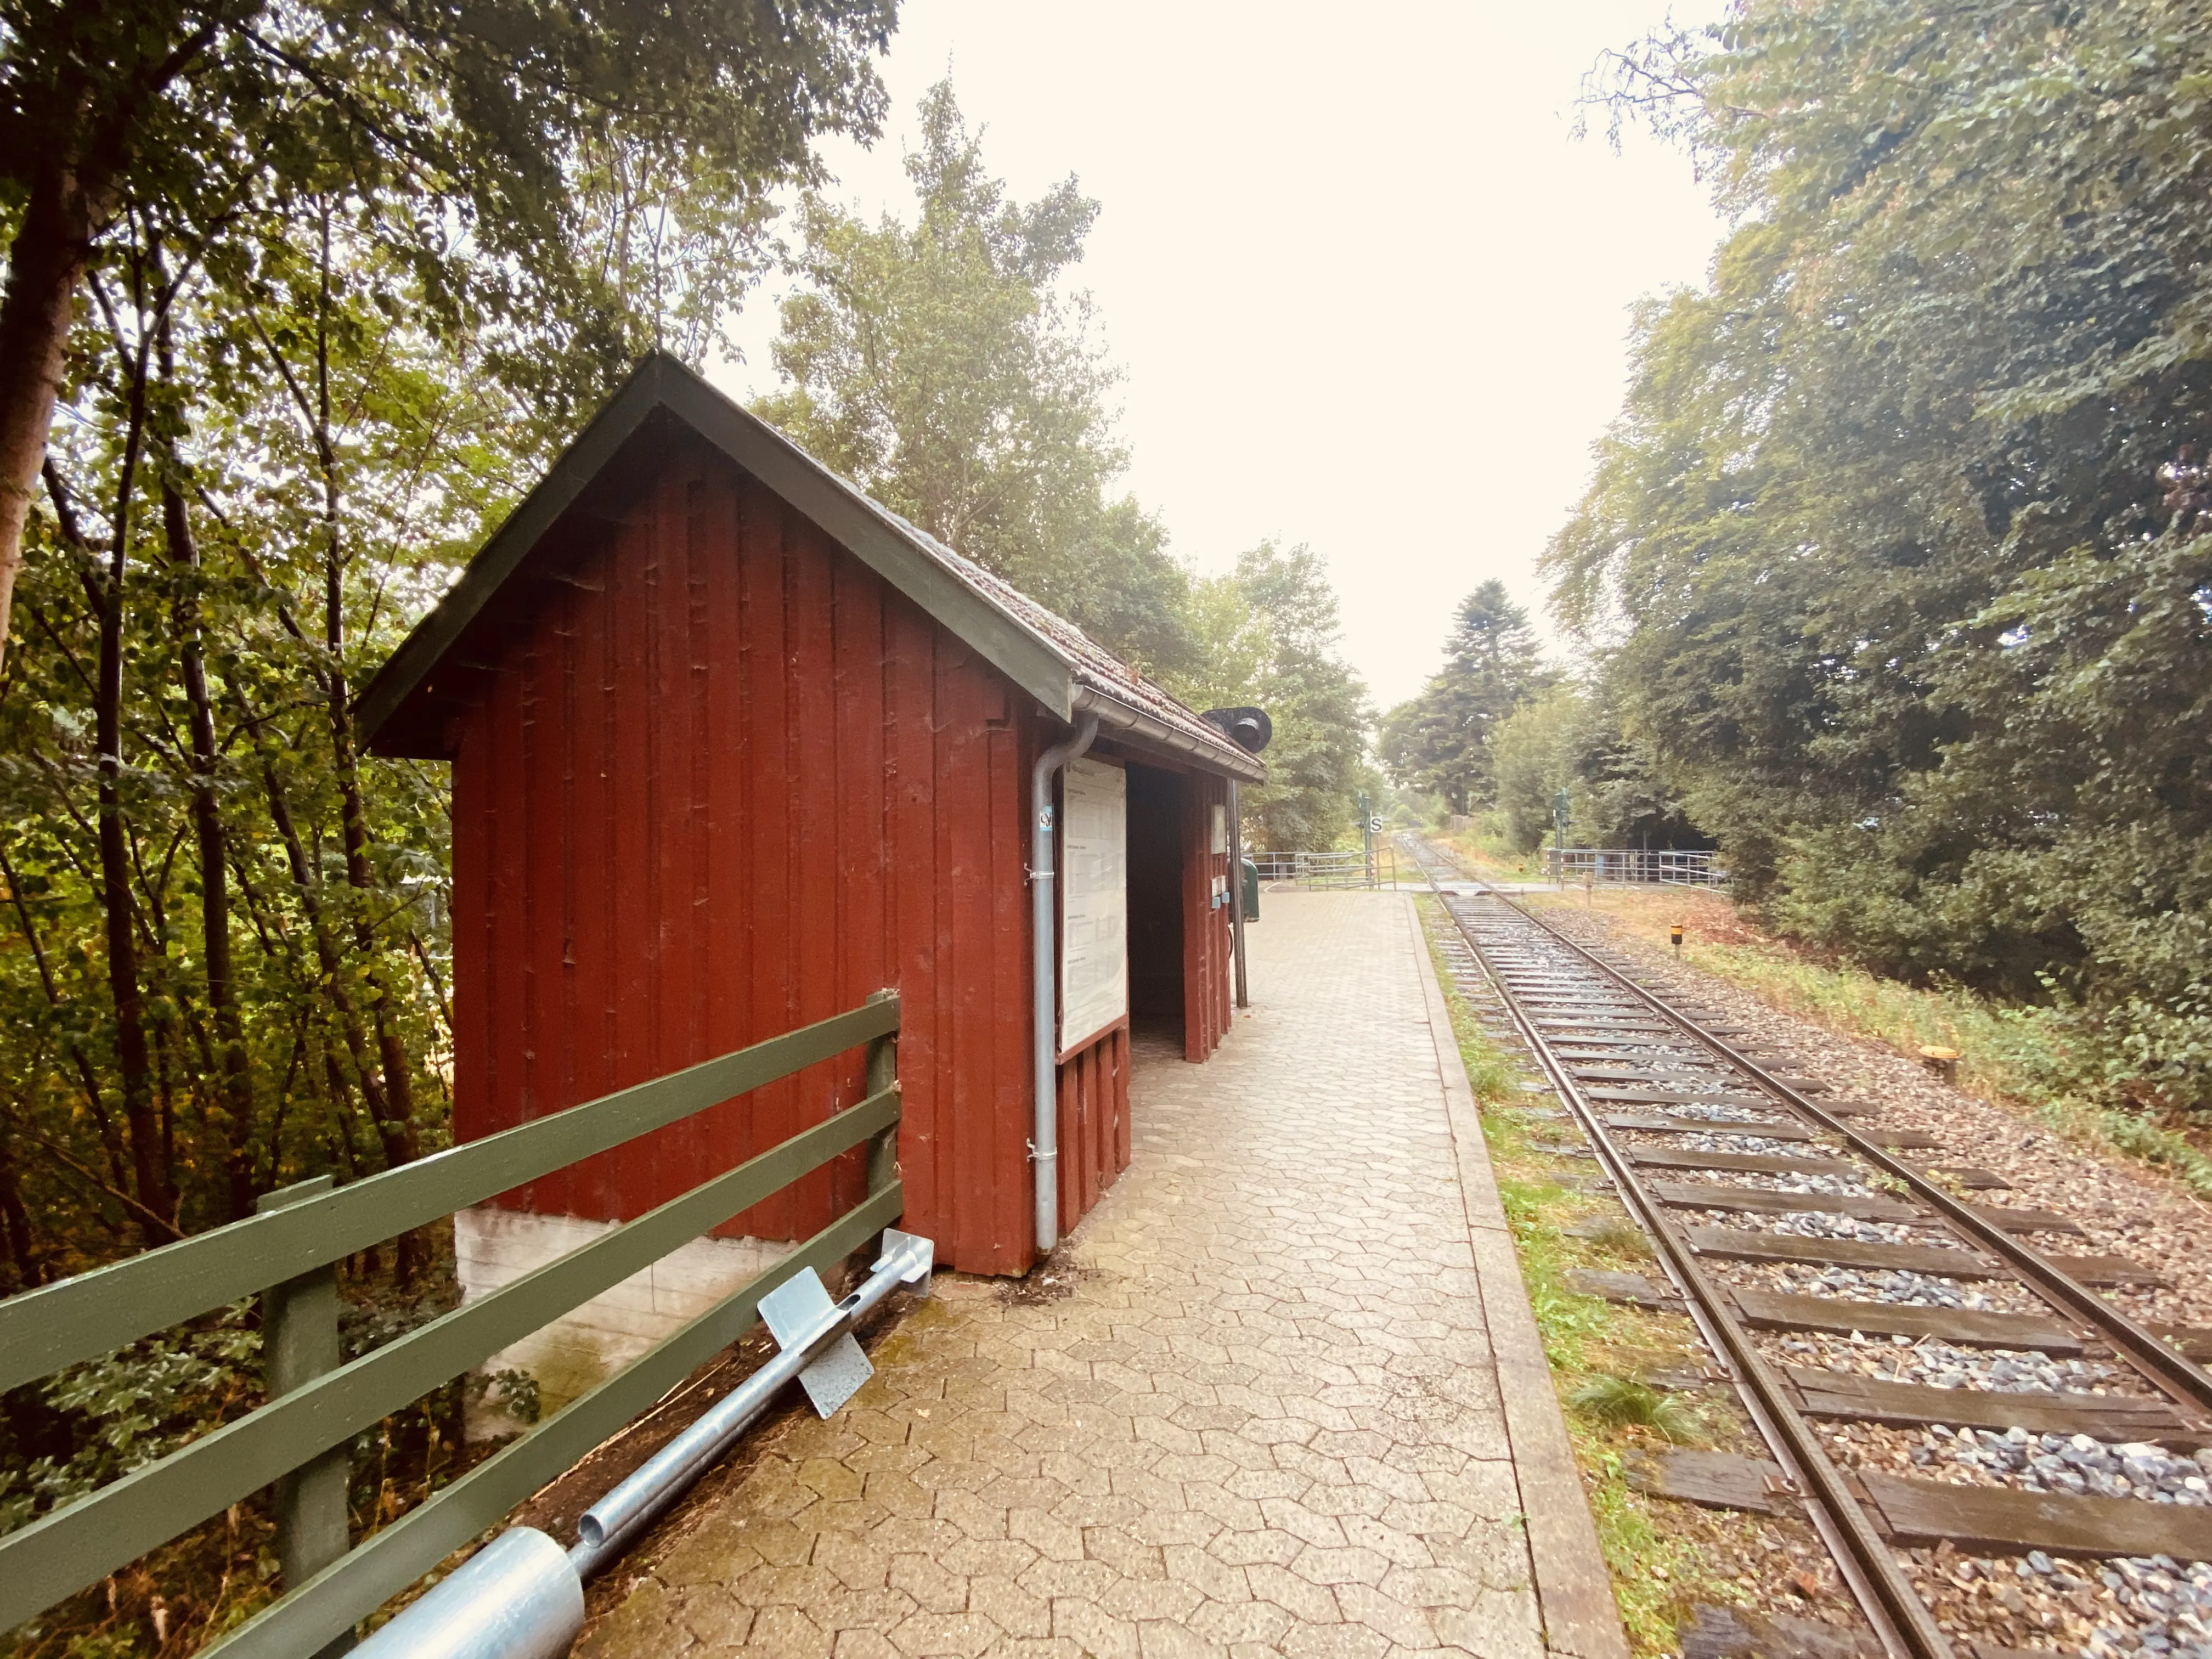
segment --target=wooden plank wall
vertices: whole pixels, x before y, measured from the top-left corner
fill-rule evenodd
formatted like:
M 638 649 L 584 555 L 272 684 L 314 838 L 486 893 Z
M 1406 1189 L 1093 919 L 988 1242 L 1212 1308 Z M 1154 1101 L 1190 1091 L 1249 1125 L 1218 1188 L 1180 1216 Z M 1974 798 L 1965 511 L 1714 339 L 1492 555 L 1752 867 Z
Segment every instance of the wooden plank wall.
M 1212 852 L 1212 823 L 1214 807 L 1227 808 L 1227 781 L 1206 774 L 1186 774 L 1185 854 L 1183 859 L 1185 1059 L 1194 1063 L 1207 1060 L 1228 1030 L 1231 1016 L 1230 909 L 1213 902 L 1214 882 L 1229 875 L 1229 856 Z
M 1126 1019 L 1060 1063 L 1058 1072 L 1058 1176 L 1060 1228 L 1064 1235 L 1091 1209 L 1127 1167 L 1131 1155 L 1129 1027 Z
M 456 1134 L 471 1139 L 771 1036 L 848 1007 L 888 983 L 902 991 L 906 1224 L 936 1239 L 941 1262 L 969 1272 L 1019 1273 L 1030 1263 L 1028 923 L 1023 836 L 1030 738 L 1010 685 L 959 641 L 717 454 L 678 449 L 621 520 L 583 538 L 563 580 L 541 582 L 535 611 L 512 627 L 490 691 L 462 719 L 454 778 Z M 634 1216 L 860 1097 L 862 1063 L 857 1054 L 737 1101 L 511 1195 L 517 1206 L 605 1219 Z M 858 1157 L 741 1218 L 726 1231 L 768 1237 L 804 1237 L 861 1193 Z M 1126 1162 L 1126 1046 L 1118 1084 Z

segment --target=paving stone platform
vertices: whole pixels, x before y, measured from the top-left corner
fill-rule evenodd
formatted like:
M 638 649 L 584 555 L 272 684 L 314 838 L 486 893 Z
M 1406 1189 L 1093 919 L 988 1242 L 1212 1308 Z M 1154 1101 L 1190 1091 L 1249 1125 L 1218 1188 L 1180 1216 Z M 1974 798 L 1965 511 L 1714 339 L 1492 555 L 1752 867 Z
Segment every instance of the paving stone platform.
M 1625 1659 L 1625 1650 L 1455 1055 L 1407 896 L 1272 893 L 1249 937 L 1253 1006 L 1209 1064 L 1191 1066 L 1164 1045 L 1138 1049 L 1133 1166 L 1071 1238 L 1054 1299 L 988 1279 L 940 1275 L 937 1298 L 877 1348 L 877 1376 L 835 1419 L 793 1421 L 742 1483 L 586 1637 L 579 1652 L 605 1659 L 746 1652 L 799 1659 L 898 1659 L 996 1654 L 1150 1659 L 1187 1654 L 1322 1656 L 1469 1653 L 1488 1659 Z

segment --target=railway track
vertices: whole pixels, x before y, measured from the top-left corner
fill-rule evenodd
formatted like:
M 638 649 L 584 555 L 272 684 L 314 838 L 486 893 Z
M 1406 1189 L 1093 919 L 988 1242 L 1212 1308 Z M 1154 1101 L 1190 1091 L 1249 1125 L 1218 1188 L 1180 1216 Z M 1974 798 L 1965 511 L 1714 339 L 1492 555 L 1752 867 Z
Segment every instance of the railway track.
M 1922 1164 L 1931 1138 L 1885 1127 L 1878 1104 L 1835 1097 L 1708 1008 L 1652 991 L 1622 959 L 1583 945 L 1486 884 L 1465 883 L 1425 842 L 1401 840 L 1439 895 L 1459 936 L 1445 942 L 1455 977 L 1495 1039 L 1522 1048 L 1573 1122 L 1604 1180 L 1650 1242 L 1662 1275 L 1590 1274 L 1604 1294 L 1686 1313 L 1715 1356 L 1768 1453 L 1765 1459 L 1687 1450 L 1660 1458 L 1645 1475 L 1650 1491 L 1720 1507 L 1802 1516 L 1818 1532 L 1882 1650 L 1902 1659 L 1949 1659 L 1954 1627 L 1915 1586 L 1934 1549 L 1999 1558 L 2128 1611 L 2121 1624 L 2142 1654 L 2212 1655 L 2197 1613 L 2212 1610 L 2212 1570 L 2191 1576 L 2185 1564 L 2212 1561 L 2212 1377 L 2196 1361 L 2212 1355 L 2212 1334 L 2138 1322 L 2100 1290 L 2156 1281 L 2132 1261 L 2067 1249 L 2081 1229 L 2065 1215 L 1968 1199 L 2004 1188 L 1995 1171 Z M 1855 1455 L 1869 1430 L 1910 1450 L 1911 1474 L 1899 1474 Z M 1891 1372 L 1867 1374 L 1869 1347 L 1892 1356 Z

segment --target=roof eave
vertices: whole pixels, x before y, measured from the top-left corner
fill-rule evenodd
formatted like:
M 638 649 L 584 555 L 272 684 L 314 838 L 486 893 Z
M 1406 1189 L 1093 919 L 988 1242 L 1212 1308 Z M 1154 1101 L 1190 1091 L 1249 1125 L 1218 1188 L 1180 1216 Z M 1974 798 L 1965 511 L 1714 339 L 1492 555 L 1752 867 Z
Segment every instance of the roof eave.
M 356 723 L 364 746 L 374 746 L 376 738 L 528 556 L 661 402 L 659 358 L 647 358 L 617 394 L 599 411 L 471 558 L 453 586 L 412 629 L 356 698 Z
M 1218 745 L 1186 732 L 1113 696 L 1111 692 L 1086 684 L 1075 690 L 1073 714 L 1093 713 L 1099 714 L 1102 731 L 1128 737 L 1150 746 L 1165 749 L 1218 774 L 1255 785 L 1267 782 L 1266 766 L 1255 757 L 1229 744 L 1226 738 Z
M 656 410 L 665 409 L 967 643 L 1059 719 L 1071 719 L 1078 690 L 1072 664 L 1043 637 L 915 546 L 878 512 L 781 434 L 714 390 L 673 358 L 657 352 L 647 359 L 486 542 L 455 584 L 392 653 L 356 700 L 362 744 L 374 748 L 379 733 L 405 706 L 523 562 Z
M 685 370 L 672 379 L 667 404 L 676 415 L 988 659 L 1060 719 L 1073 713 L 1077 688 L 1071 663 L 1046 640 L 908 540 L 863 496 L 847 486 L 775 428 L 747 413 Z

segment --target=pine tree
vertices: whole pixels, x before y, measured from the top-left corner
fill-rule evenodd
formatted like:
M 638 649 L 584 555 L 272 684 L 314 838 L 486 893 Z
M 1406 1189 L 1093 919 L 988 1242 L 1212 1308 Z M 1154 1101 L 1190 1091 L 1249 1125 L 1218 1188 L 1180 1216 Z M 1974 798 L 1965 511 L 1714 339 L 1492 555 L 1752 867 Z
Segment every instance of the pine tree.
M 1391 711 L 1384 724 L 1381 758 L 1396 782 L 1441 796 L 1455 814 L 1490 804 L 1495 787 L 1488 741 L 1496 729 L 1515 709 L 1550 686 L 1555 678 L 1544 666 L 1527 612 L 1511 601 L 1502 581 L 1492 578 L 1461 601 L 1446 647 L 1444 665 L 1417 697 Z

